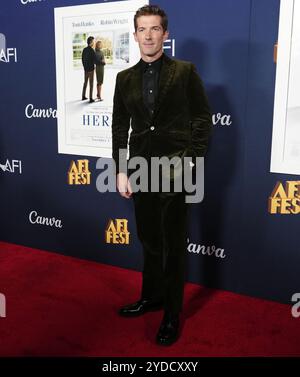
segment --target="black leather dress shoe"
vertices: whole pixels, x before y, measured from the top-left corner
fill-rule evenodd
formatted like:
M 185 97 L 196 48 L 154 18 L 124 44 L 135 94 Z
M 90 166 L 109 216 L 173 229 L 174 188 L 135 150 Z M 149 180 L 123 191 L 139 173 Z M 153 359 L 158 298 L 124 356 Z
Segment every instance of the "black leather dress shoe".
M 165 313 L 158 332 L 156 338 L 156 342 L 161 345 L 170 345 L 172 344 L 178 339 L 179 335 L 179 327 L 180 323 L 179 316 L 177 313 L 176 315 L 165 312 Z
M 154 301 L 146 299 L 140 299 L 140 300 L 132 304 L 127 305 L 123 307 L 118 311 L 121 316 L 130 317 L 138 316 L 150 311 L 154 311 L 159 310 L 163 307 L 163 302 L 161 301 Z

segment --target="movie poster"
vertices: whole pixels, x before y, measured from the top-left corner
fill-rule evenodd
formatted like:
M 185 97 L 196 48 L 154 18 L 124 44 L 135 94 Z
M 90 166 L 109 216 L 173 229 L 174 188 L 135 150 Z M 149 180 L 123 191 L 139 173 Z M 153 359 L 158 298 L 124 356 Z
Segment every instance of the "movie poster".
M 56 78 L 57 83 L 58 137 L 58 152 L 61 153 L 101 157 L 112 157 L 112 141 L 111 130 L 113 98 L 116 76 L 118 72 L 136 64 L 140 58 L 138 46 L 133 37 L 134 27 L 133 18 L 137 9 L 148 2 L 144 0 L 130 0 L 114 2 L 54 8 L 55 24 Z M 96 60 L 93 71 L 88 79 L 86 91 L 82 93 L 85 79 L 85 72 L 82 61 L 83 50 L 87 45 L 87 38 L 94 37 L 93 49 L 103 60 Z M 92 82 L 92 101 L 90 101 L 90 81 Z M 101 85 L 101 96 L 98 95 Z
M 280 13 L 277 62 L 275 94 L 272 147 L 271 164 L 271 172 L 294 174 L 300 175 L 300 1 L 281 2 Z

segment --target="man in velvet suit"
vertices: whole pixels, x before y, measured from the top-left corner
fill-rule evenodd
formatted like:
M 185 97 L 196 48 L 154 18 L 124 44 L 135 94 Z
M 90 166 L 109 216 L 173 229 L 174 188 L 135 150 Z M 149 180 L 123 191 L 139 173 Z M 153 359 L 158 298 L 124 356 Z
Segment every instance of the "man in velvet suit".
M 137 191 L 133 192 L 129 174 L 122 170 L 119 160 L 119 150 L 129 147 L 130 157 L 140 156 L 149 161 L 154 157 L 202 157 L 206 152 L 211 125 L 211 115 L 202 82 L 192 63 L 171 59 L 163 53 L 163 43 L 168 37 L 167 25 L 168 21 L 165 12 L 157 6 L 147 5 L 137 11 L 134 18 L 135 30 L 134 37 L 140 48 L 141 60 L 135 66 L 118 73 L 115 88 L 112 129 L 113 145 L 113 157 L 116 163 L 117 189 L 124 198 L 133 198 L 138 236 L 143 248 L 144 263 L 141 294 L 138 301 L 120 308 L 119 314 L 125 317 L 138 316 L 150 311 L 164 309 L 164 314 L 156 336 L 156 342 L 161 345 L 170 345 L 179 338 L 184 288 L 187 239 L 187 204 L 185 200 L 185 192 L 164 192 L 160 189 L 156 192 L 151 192 L 151 186 L 148 192 Z M 132 131 L 128 141 L 130 124 Z

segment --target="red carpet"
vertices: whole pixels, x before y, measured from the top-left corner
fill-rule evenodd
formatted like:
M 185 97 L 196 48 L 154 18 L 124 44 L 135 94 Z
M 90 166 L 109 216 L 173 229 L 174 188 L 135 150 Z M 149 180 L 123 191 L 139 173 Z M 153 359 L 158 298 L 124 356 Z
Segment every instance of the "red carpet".
M 178 342 L 169 347 L 162 347 L 155 344 L 155 337 L 163 312 L 153 312 L 137 318 L 123 318 L 118 316 L 117 311 L 120 306 L 134 301 L 138 298 L 141 284 L 141 273 L 73 258 L 20 246 L 0 242 L 0 292 L 6 295 L 6 318 L 0 318 L 0 356 L 179 356 L 300 356 L 300 318 L 292 318 L 290 306 L 218 290 L 207 289 L 193 284 L 186 284 L 185 292 L 183 332 Z

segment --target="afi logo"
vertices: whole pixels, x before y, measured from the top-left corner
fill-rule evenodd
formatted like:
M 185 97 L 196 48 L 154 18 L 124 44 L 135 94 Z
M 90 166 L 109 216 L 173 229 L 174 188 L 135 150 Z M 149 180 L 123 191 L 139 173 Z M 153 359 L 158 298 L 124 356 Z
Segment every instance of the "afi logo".
M 172 57 L 175 57 L 175 39 L 167 39 L 164 43 L 163 49 L 166 50 L 171 50 L 171 53 Z
M 300 317 L 300 293 L 294 293 L 291 300 L 292 302 L 296 302 L 292 307 L 291 312 L 293 317 L 296 318 Z
M 17 52 L 16 48 L 7 48 L 6 50 L 2 49 L 0 51 L 0 61 L 5 63 L 9 63 L 12 61 L 17 62 Z
M 0 33 L 0 62 L 9 63 L 12 61 L 17 62 L 17 49 L 15 48 L 6 48 L 6 38 L 4 34 Z
M 19 160 L 11 160 L 11 162 L 7 159 L 7 160 L 5 164 L 1 164 L 0 162 L 0 170 L 1 168 L 4 172 L 8 172 L 13 173 L 17 172 L 20 174 L 22 174 L 22 162 Z
M 4 294 L 0 293 L 0 317 L 6 317 L 6 299 Z

